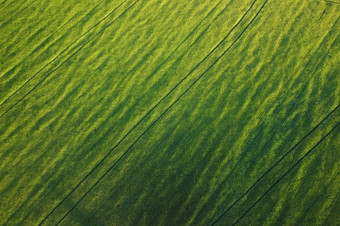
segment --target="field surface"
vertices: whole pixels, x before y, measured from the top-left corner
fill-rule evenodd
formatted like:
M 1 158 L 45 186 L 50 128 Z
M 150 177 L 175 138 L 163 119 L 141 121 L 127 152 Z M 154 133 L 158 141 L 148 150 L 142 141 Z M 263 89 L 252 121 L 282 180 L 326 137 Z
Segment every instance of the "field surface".
M 0 225 L 309 225 L 340 225 L 340 2 L 320 0 L 187 0 L 113 0 L 55 0 L 0 0 Z

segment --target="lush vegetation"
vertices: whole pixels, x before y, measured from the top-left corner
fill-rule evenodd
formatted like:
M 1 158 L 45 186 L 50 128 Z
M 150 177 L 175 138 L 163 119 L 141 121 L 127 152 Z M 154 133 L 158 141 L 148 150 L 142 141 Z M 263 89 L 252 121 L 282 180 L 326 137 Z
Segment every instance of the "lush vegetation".
M 234 225 L 335 225 L 339 222 L 340 112 L 340 4 L 334 1 L 256 0 L 202 0 L 180 1 L 132 0 L 102 1 L 72 0 L 65 1 L 31 0 L 26 1 L 2 0 L 0 7 L 0 225 Z

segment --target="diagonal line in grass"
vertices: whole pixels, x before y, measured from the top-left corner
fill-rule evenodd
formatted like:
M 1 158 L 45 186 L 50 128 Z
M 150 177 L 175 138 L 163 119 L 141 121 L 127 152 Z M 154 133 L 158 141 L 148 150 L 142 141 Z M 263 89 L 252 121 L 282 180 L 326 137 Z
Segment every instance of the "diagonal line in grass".
M 194 70 L 198 68 L 198 66 L 204 62 L 229 36 L 231 33 L 239 24 L 248 13 L 251 9 L 257 0 L 255 0 L 247 11 L 238 22 L 237 22 L 223 39 L 223 40 L 218 43 L 218 45 L 213 48 L 206 57 L 202 60 L 177 84 L 155 105 L 129 130 L 107 154 L 96 164 L 92 170 L 87 173 L 83 179 L 59 202 L 45 218 L 41 221 L 39 225 L 43 224 L 47 219 L 65 200 L 84 182 L 108 157 L 132 132 L 154 109 L 182 83 Z M 192 32 L 191 32 L 188 37 L 185 38 L 176 49 L 178 49 L 180 45 L 181 45 L 185 42 L 184 41 L 188 39 Z M 117 161 L 123 157 L 122 155 Z
M 48 65 L 52 63 L 71 46 L 75 43 L 81 38 L 85 35 L 92 29 L 96 26 L 102 21 L 106 19 L 106 18 L 110 13 L 104 17 L 100 20 L 94 25 L 84 33 L 82 35 L 75 39 L 75 41 L 73 42 L 68 46 L 64 49 L 55 57 L 44 65 L 44 66 L 35 73 L 34 74 L 29 80 L 31 80 L 38 74 L 48 66 Z M 70 23 L 74 16 L 73 16 L 69 19 L 62 25 L 57 29 L 52 32 L 42 43 L 49 39 L 55 34 L 59 32 L 61 30 L 69 23 Z M 22 85 L 4 101 L 0 104 L 0 106 L 9 99 L 22 88 L 22 86 L 26 85 L 27 82 L 26 82 Z M 94 9 L 104 2 L 104 0 L 103 0 L 99 2 L 92 8 L 92 10 Z M 12 69 L 16 67 L 20 64 L 20 62 L 18 63 L 12 67 Z M 0 74 L 0 78 L 8 73 L 8 71 L 1 75 Z M 35 51 L 34 49 L 31 54 Z M 118 8 L 121 6 L 119 5 L 117 8 Z M 80 18 L 80 20 L 78 22 L 82 20 Z M 0 28 L 1 30 L 1 25 Z
M 13 93 L 4 101 L 0 104 L 0 107 L 4 104 L 13 96 L 32 80 L 35 77 L 49 65 L 55 61 L 58 58 L 83 37 L 96 27 L 103 21 L 105 20 L 123 5 L 127 0 L 124 0 L 123 2 L 114 9 L 107 15 L 99 21 L 83 34 L 80 36 L 73 42 L 63 50 L 56 56 L 50 61 L 46 64 L 23 84 Z M 55 71 L 58 69 L 72 57 L 77 53 L 87 44 L 98 35 L 101 33 L 114 22 L 118 19 L 123 15 L 124 15 L 126 11 L 132 7 L 134 4 L 140 0 L 136 0 L 131 6 L 115 19 L 101 30 L 97 33 L 95 34 L 70 56 L 58 66 L 55 68 L 49 73 L 40 81 L 28 92 L 22 97 L 13 105 L 6 110 L 0 117 L 1 118 L 6 114 L 20 102 L 29 94 L 35 89 L 47 78 Z
M 132 148 L 148 131 L 150 129 L 169 111 L 171 107 L 172 107 L 191 89 L 209 70 L 224 56 L 239 39 L 247 29 L 254 21 L 262 10 L 268 1 L 266 0 L 259 10 L 253 18 L 239 35 L 227 49 L 211 64 L 209 68 L 202 73 L 176 100 L 156 119 L 149 126 L 128 148 L 111 166 L 89 189 L 73 206 L 57 223 L 58 226 L 72 211 L 85 197 L 110 171 L 110 170 L 114 168 L 121 159 L 129 153 Z M 234 26 L 232 30 L 236 27 L 249 11 L 257 0 L 255 0 L 251 6 L 246 13 L 238 23 Z M 118 146 L 121 141 L 114 146 L 114 147 L 110 152 Z M 170 94 L 169 92 L 161 101 Z M 179 84 L 177 84 L 171 92 L 176 88 Z M 140 120 L 142 120 L 148 115 L 146 115 Z M 154 106 L 156 106 L 161 102 L 159 102 Z M 96 165 L 94 169 L 100 165 Z M 90 172 L 86 177 L 92 172 L 94 171 L 90 171 Z M 179 82 L 182 83 L 184 79 Z M 148 113 L 154 109 L 152 108 Z M 124 139 L 128 134 L 122 138 Z M 99 164 L 105 160 L 103 159 Z M 222 44 L 220 42 L 218 46 Z M 75 187 L 77 187 L 81 184 L 79 184 Z M 229 36 L 231 32 L 227 35 Z M 75 190 L 75 189 L 71 191 L 73 192 Z M 185 78 L 189 75 L 188 74 Z
M 116 20 L 122 16 L 126 12 L 136 4 L 139 0 L 136 0 L 133 4 L 120 15 Z M 55 208 L 38 224 L 40 225 L 51 215 L 56 208 Z M 68 59 L 72 57 L 74 55 L 83 47 L 95 37 L 93 37 L 87 41 L 84 45 L 68 58 Z M 115 19 L 111 24 L 107 25 L 109 26 L 115 21 Z M 58 207 L 60 204 L 62 203 L 58 204 Z M 103 28 L 102 32 L 104 30 Z M 61 66 L 60 64 L 59 68 Z M 41 83 L 40 81 L 39 85 Z M 30 93 L 32 91 L 31 89 Z
M 287 175 L 300 163 L 320 144 L 324 140 L 340 125 L 340 122 L 338 122 L 326 135 L 319 140 L 317 144 L 316 144 L 307 152 L 292 166 L 276 181 L 273 185 L 262 194 L 262 196 L 255 201 L 241 216 L 236 222 L 231 225 L 235 225 L 239 223 L 254 206 L 262 200 L 265 196 L 267 194 L 286 176 Z
M 234 206 L 252 190 L 262 179 L 276 167 L 279 163 L 283 161 L 283 159 L 287 156 L 294 150 L 308 137 L 319 127 L 340 107 L 340 104 L 339 104 L 329 113 L 315 126 L 303 137 L 288 151 L 277 161 L 260 177 L 235 201 L 211 224 L 211 226 L 215 225 L 218 221 L 222 219 L 222 217 L 226 215 Z
M 328 0 L 324 0 L 325 2 L 333 4 L 339 4 L 340 6 L 340 2 L 337 2 Z

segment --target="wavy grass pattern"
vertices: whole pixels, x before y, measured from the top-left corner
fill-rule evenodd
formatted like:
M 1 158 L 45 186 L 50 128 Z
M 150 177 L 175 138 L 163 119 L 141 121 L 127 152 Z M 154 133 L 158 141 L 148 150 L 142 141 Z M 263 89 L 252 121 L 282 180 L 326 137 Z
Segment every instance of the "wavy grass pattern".
M 0 2 L 0 225 L 211 225 L 276 225 L 281 222 L 291 225 L 335 224 L 337 218 L 339 149 L 340 95 L 339 67 L 340 63 L 339 6 L 329 1 L 225 0 L 167 1 L 146 0 L 98 1 L 26 1 L 22 3 L 10 0 Z

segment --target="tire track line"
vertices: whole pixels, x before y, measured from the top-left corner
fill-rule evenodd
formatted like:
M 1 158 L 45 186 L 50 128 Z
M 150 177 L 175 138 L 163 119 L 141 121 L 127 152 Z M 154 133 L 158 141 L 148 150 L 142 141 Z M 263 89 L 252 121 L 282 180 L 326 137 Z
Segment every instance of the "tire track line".
M 100 20 L 88 30 L 80 36 L 73 42 L 63 50 L 51 60 L 46 64 L 37 72 L 25 82 L 13 93 L 4 101 L 0 104 L 0 107 L 4 104 L 13 96 L 18 92 L 41 72 L 57 59 L 71 47 L 83 37 L 86 35 L 96 27 L 103 21 L 107 19 L 110 16 L 124 4 L 127 0 L 125 0 L 120 4 L 108 14 Z M 6 110 L 0 117 L 1 118 L 20 102 L 30 93 L 35 89 L 48 77 L 65 63 L 88 43 L 95 37 L 104 31 L 107 27 L 111 25 L 113 23 L 109 23 L 109 25 L 105 27 L 100 31 L 93 36 L 87 41 L 77 50 L 69 57 L 63 62 L 49 73 L 40 81 L 27 93 L 22 97 L 13 105 Z M 118 18 L 114 19 L 114 21 L 113 22 L 117 20 L 120 16 Z M 122 16 L 125 12 L 125 11 L 121 14 Z M 136 1 L 132 4 L 135 5 Z
M 328 0 L 324 0 L 325 2 L 333 4 L 337 4 L 340 5 L 340 2 L 337 2 Z
M 69 59 L 78 52 L 88 43 L 93 39 L 101 32 L 103 31 L 108 27 L 122 16 L 138 2 L 140 1 L 138 0 L 137 0 L 130 6 L 121 14 L 113 21 L 110 23 L 98 33 L 94 36 L 89 39 L 85 44 L 69 57 L 67 60 Z M 40 225 L 44 223 L 49 216 L 53 213 L 56 208 L 55 208 L 38 224 Z M 51 73 L 60 67 L 62 64 L 61 65 L 51 72 Z M 43 81 L 39 82 L 39 84 L 35 85 L 37 86 Z M 67 61 L 62 62 L 64 63 Z M 33 89 L 30 91 L 31 92 Z M 29 94 L 25 95 L 26 96 Z M 58 205 L 59 207 L 59 204 Z
M 67 194 L 47 216 L 43 220 L 39 225 L 40 225 L 59 207 L 77 188 L 96 170 L 108 157 L 132 132 L 149 114 L 168 96 L 185 80 L 185 78 L 189 76 L 199 65 L 196 65 L 194 69 L 193 69 L 188 73 L 184 79 L 183 79 L 158 102 L 126 133 L 110 151 L 103 157 L 101 161 L 99 161 L 91 171 L 85 175 L 85 177 Z M 198 28 L 209 15 L 209 13 L 189 34 L 176 48 L 165 61 L 169 59 L 180 46 L 185 43 L 196 29 L 198 29 Z M 228 34 L 223 40 L 225 40 L 230 34 L 234 28 L 234 26 L 230 32 Z M 203 63 L 208 57 L 206 56 L 199 64 Z M 218 47 L 215 47 L 208 55 L 212 54 L 212 52 Z M 255 0 L 251 7 L 253 7 L 254 3 L 258 0 Z M 240 22 L 239 20 L 238 22 L 235 26 L 237 26 Z M 223 41 L 222 41 L 217 45 L 219 46 Z M 221 0 L 216 6 L 220 4 Z M 241 20 L 246 16 L 244 15 Z M 216 7 L 211 10 L 213 11 Z M 248 13 L 250 9 L 246 12 Z
M 138 136 L 136 140 L 132 143 L 122 155 L 113 163 L 109 169 L 105 171 L 103 175 L 91 186 L 88 191 L 81 196 L 81 197 L 64 216 L 58 221 L 56 225 L 59 225 L 72 211 L 85 197 L 86 195 L 90 193 L 97 184 L 120 162 L 121 158 L 122 159 L 129 153 L 134 145 L 154 126 L 173 106 L 193 87 L 212 67 L 227 53 L 240 38 L 247 29 L 255 20 L 262 10 L 268 1 L 266 0 L 254 17 L 252 19 L 233 42 L 208 68 L 173 102 L 166 110 L 162 112 L 160 116 L 156 119 L 145 129 L 143 133 Z M 161 99 L 161 101 L 156 104 L 147 114 L 150 112 L 163 100 L 177 87 L 180 85 L 189 74 L 183 78 L 172 90 Z M 257 0 L 255 0 L 251 6 L 238 22 L 227 35 L 229 36 L 232 30 L 234 30 L 241 21 L 250 10 L 253 6 Z M 118 146 L 121 141 L 116 144 L 112 150 Z M 214 49 L 214 50 L 223 43 L 221 42 Z M 146 115 L 140 120 L 142 120 L 148 115 Z M 126 135 L 122 138 L 124 138 L 128 135 Z M 94 171 L 90 171 L 91 174 Z M 208 54 L 209 56 L 212 52 Z M 200 65 L 203 61 L 199 63 Z M 196 69 L 198 67 L 198 66 L 194 68 Z M 190 74 L 193 72 L 191 70 Z M 207 57 L 203 58 L 206 59 Z
M 257 184 L 281 162 L 294 150 L 308 137 L 319 127 L 340 107 L 340 104 L 339 104 L 329 113 L 315 126 L 303 137 L 288 151 L 276 162 L 260 177 L 235 201 L 211 224 L 211 226 L 215 225 L 218 221 L 222 219 L 222 217 L 226 215 L 231 209 L 249 193 Z
M 36 49 L 37 48 L 60 31 L 61 30 L 63 30 L 65 26 L 71 22 L 73 18 L 78 14 L 76 12 L 74 15 L 58 28 L 54 31 L 43 41 L 34 49 L 32 50 L 30 54 L 34 53 Z M 38 74 L 51 63 L 56 59 L 57 59 L 62 52 L 60 52 L 56 57 L 46 64 L 45 63 L 44 67 L 34 74 L 33 76 L 34 78 L 35 74 Z M 8 70 L 1 75 L 0 74 L 0 79 L 12 70 L 20 65 L 22 61 L 13 66 Z M 91 12 L 91 10 L 95 9 L 101 4 L 105 1 L 103 0 L 102 0 L 92 8 L 89 12 Z M 1 103 L 0 106 L 8 99 L 12 97 L 18 90 L 17 90 L 7 98 L 6 99 L 6 100 Z M 72 42 L 69 47 L 65 47 L 68 48 L 74 44 L 74 43 L 82 37 L 80 37 L 74 42 Z M 25 60 L 31 56 L 29 55 L 24 58 Z M 82 19 L 82 18 L 75 22 L 77 23 L 81 21 Z M 50 46 L 54 44 L 55 42 L 50 44 Z M 68 29 L 72 29 L 73 26 L 72 26 Z M 87 15 L 86 12 L 85 15 Z M 91 26 L 90 30 L 92 28 Z M 64 48 L 63 52 L 65 50 Z M 18 88 L 21 89 L 21 87 Z M 61 35 L 62 37 L 62 34 Z
M 313 150 L 333 132 L 340 124 L 340 122 L 338 122 L 326 135 L 319 140 L 317 144 L 316 144 L 307 152 L 292 166 L 275 182 L 272 186 L 263 193 L 261 197 L 256 200 L 241 216 L 236 222 L 231 225 L 235 225 L 239 223 L 253 207 L 257 205 L 274 187 L 287 175 L 299 164 L 309 155 L 311 154 Z
M 327 10 L 324 10 L 318 20 L 316 24 L 318 24 L 324 15 L 326 11 Z

